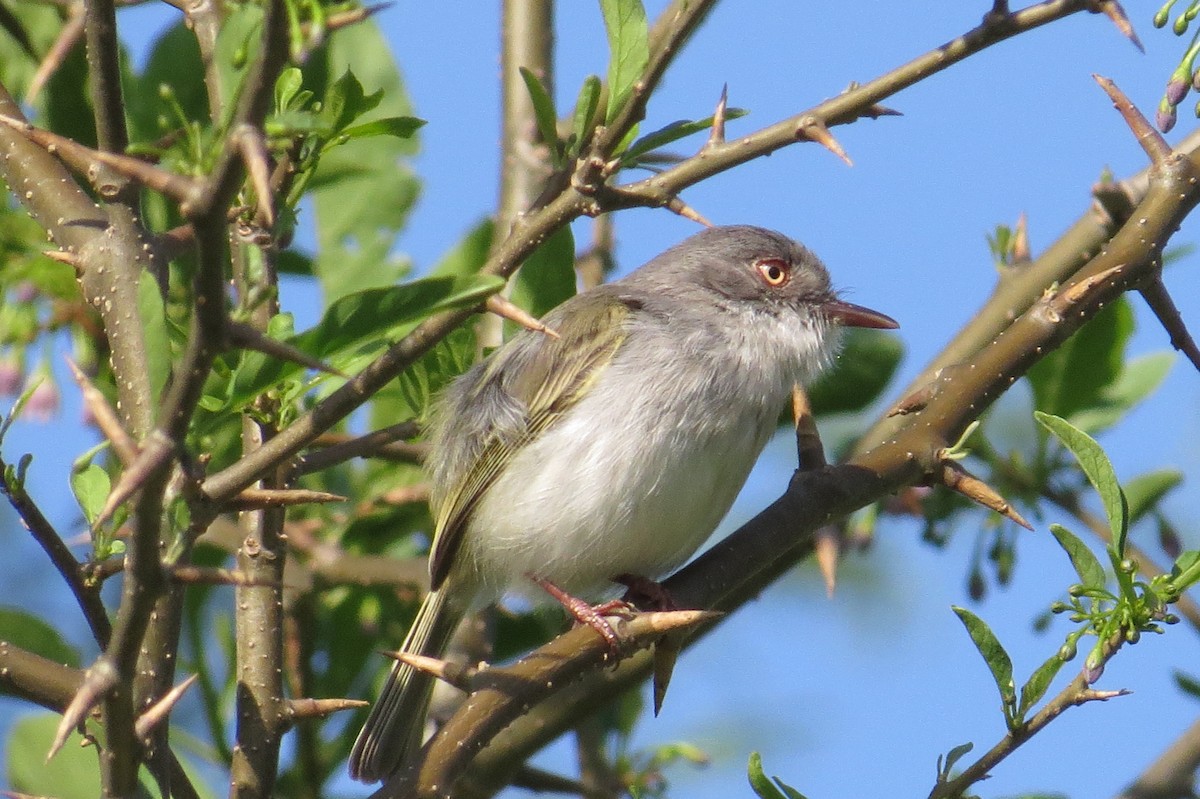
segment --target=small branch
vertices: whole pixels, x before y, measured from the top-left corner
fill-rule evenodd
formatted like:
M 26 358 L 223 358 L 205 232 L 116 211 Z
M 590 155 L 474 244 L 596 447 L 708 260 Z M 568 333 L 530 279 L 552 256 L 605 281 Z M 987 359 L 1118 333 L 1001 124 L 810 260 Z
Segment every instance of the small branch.
M 285 342 L 272 338 L 265 333 L 248 324 L 230 320 L 225 324 L 229 346 L 256 351 L 286 361 L 296 363 L 307 368 L 344 378 L 347 376 L 337 369 Z
M 123 153 L 129 144 L 124 114 L 125 105 L 121 89 L 119 58 L 120 52 L 113 0 L 85 0 L 85 27 L 89 73 L 88 87 L 95 117 L 97 137 L 100 149 L 110 153 Z
M 1139 111 L 1112 80 L 1094 73 L 1093 77 L 1110 98 L 1130 129 L 1139 144 L 1155 166 L 1161 166 L 1171 154 L 1171 148 L 1164 138 Z M 1107 6 L 1115 5 L 1115 0 L 1108 0 Z
M 296 476 L 320 471 L 353 458 L 368 457 L 407 463 L 421 463 L 425 455 L 425 446 L 418 444 L 395 443 L 401 440 L 414 437 L 420 433 L 420 425 L 413 421 L 403 422 L 355 438 L 344 434 L 325 434 L 317 438 L 314 445 L 325 447 L 319 451 L 306 453 L 297 460 L 295 471 Z
M 70 552 L 63 540 L 26 491 L 23 485 L 11 483 L 8 478 L 10 467 L 0 458 L 0 488 L 27 529 L 45 553 L 74 596 L 97 643 L 102 647 L 107 646 L 112 630 L 107 611 L 98 592 L 85 582 L 78 562 Z
M 1161 272 L 1140 287 L 1139 291 L 1169 336 L 1171 345 L 1184 354 L 1196 369 L 1200 371 L 1200 349 L 1191 335 L 1164 283 Z
M 83 400 L 101 432 L 109 442 L 121 463 L 127 467 L 135 461 L 139 451 L 138 445 L 128 433 L 105 397 L 70 358 L 66 358 L 69 367 L 81 391 Z
M 1093 701 L 1103 701 L 1126 694 L 1126 691 L 1097 691 L 1091 688 L 1084 674 L 1080 673 L 1065 688 L 1024 724 L 1008 733 L 990 750 L 952 779 L 938 782 L 929 795 L 929 799 L 955 799 L 962 796 L 967 789 L 975 783 L 987 778 L 992 769 L 1069 708 Z M 1106 664 L 1124 644 L 1124 635 L 1118 635 L 1106 643 L 1100 665 Z
M 342 502 L 347 501 L 346 497 L 328 492 L 304 489 L 262 489 L 248 488 L 228 502 L 225 507 L 226 510 L 242 512 L 272 508 L 280 508 L 298 505 Z

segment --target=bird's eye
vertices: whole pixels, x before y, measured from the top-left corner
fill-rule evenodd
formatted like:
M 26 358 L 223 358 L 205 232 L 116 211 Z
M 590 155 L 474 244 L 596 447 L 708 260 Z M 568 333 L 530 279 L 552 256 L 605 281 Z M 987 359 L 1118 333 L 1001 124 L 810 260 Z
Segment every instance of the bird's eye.
M 768 258 L 756 262 L 755 266 L 760 277 L 767 286 L 777 288 L 786 284 L 791 276 L 791 269 L 788 263 L 780 259 Z

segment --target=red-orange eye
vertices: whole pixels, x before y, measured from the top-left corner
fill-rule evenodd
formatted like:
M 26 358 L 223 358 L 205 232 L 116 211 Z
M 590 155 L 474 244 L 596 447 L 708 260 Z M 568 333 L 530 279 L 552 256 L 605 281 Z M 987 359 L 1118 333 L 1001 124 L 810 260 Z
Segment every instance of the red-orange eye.
M 761 278 L 767 286 L 774 288 L 780 287 L 787 283 L 790 278 L 790 264 L 780 259 L 771 258 L 758 261 L 755 265 Z

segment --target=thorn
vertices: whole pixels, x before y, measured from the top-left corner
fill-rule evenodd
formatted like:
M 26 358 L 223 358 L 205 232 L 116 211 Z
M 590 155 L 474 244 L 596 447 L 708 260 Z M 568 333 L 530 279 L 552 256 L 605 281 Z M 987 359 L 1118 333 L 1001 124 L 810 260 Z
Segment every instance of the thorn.
M 331 14 L 327 17 L 325 26 L 328 32 L 346 27 L 365 20 L 381 11 L 394 6 L 393 2 L 385 2 L 374 5 L 362 7 L 344 12 Z
M 481 669 L 474 667 L 457 664 L 440 659 L 401 651 L 382 651 L 383 655 L 436 678 L 465 692 L 472 690 L 472 684 Z
M 967 472 L 958 462 L 950 460 L 943 460 L 940 480 L 948 488 L 979 504 L 1005 516 L 1022 527 L 1032 531 L 1034 529 L 1001 495 L 983 481 Z
M 875 119 L 886 116 L 904 116 L 901 111 L 879 104 L 874 104 L 860 112 L 860 117 Z
M 135 460 L 139 451 L 137 444 L 125 429 L 102 393 L 94 385 L 70 357 L 66 357 L 66 361 L 82 393 L 82 397 L 98 427 L 109 442 L 123 465 L 128 466 Z
M 312 369 L 347 379 L 345 374 L 315 357 L 304 352 L 291 344 L 272 338 L 261 331 L 246 323 L 230 320 L 227 325 L 229 342 L 232 346 L 252 350 Z
M 182 682 L 175 686 L 139 717 L 135 723 L 135 734 L 140 739 L 146 739 L 157 726 L 163 722 L 187 690 L 198 678 L 199 674 L 193 674 Z
M 937 393 L 937 384 L 936 379 L 902 398 L 887 412 L 887 417 L 903 416 L 923 410 Z
M 547 326 L 526 311 L 499 294 L 493 294 L 486 299 L 485 306 L 487 310 L 503 318 L 511 321 L 526 329 L 544 334 L 555 339 L 561 338 L 558 332 Z
M 1108 95 L 1134 135 L 1136 139 L 1153 164 L 1159 165 L 1170 155 L 1171 149 L 1161 134 L 1151 126 L 1145 117 L 1131 102 L 1113 81 L 1097 74 L 1093 74 L 1094 79 Z
M 82 1 L 70 4 L 68 18 L 58 35 L 38 67 L 28 86 L 24 103 L 28 106 L 32 106 L 41 90 L 51 77 L 65 61 L 85 31 L 85 7 Z
M 102 656 L 86 672 L 82 684 L 65 710 L 61 719 L 46 757 L 47 762 L 60 750 L 73 730 L 82 726 L 84 720 L 101 700 L 118 682 L 118 675 L 115 667 Z
M 74 253 L 62 250 L 49 250 L 43 251 L 43 255 L 49 258 L 69 265 L 77 270 L 81 268 L 82 264 L 82 259 Z
M 270 183 L 271 165 L 264 138 L 258 130 L 248 125 L 242 125 L 235 134 L 236 141 L 251 180 L 257 199 L 257 216 L 267 229 L 273 228 L 276 218 L 273 193 Z
M 343 698 L 327 698 L 323 699 L 303 698 L 285 700 L 286 712 L 290 717 L 292 722 L 313 718 L 325 718 L 337 712 L 370 706 L 368 701 Z
M 662 637 L 654 646 L 652 659 L 653 685 L 653 710 L 654 716 L 658 716 L 662 708 L 678 657 L 682 650 L 686 637 L 678 634 L 670 634 Z
M 728 90 L 728 84 L 724 84 L 718 103 L 714 112 L 710 135 L 708 140 L 702 149 L 702 151 L 725 143 L 725 131 Z
M 792 392 L 792 408 L 795 431 L 799 469 L 803 471 L 810 471 L 822 469 L 827 465 L 822 441 L 812 413 L 808 397 L 800 384 L 794 384 Z
M 1026 213 L 1022 211 L 1019 216 L 1014 231 L 1014 238 L 1012 250 L 1012 261 L 1014 264 L 1031 262 L 1031 255 L 1028 236 L 1028 226 Z
M 639 613 L 638 618 L 649 625 L 651 632 L 666 633 L 698 626 L 722 618 L 725 614 L 719 611 L 703 610 L 674 610 L 670 611 L 655 611 Z
M 840 541 L 836 529 L 828 525 L 819 529 L 815 535 L 814 548 L 817 563 L 824 581 L 827 595 L 831 599 L 835 592 L 837 567 L 840 557 Z
M 712 227 L 714 225 L 676 195 L 666 205 L 667 209 L 683 217 L 698 223 L 706 227 Z
M 1130 695 L 1132 691 L 1128 689 L 1109 690 L 1085 689 L 1079 693 L 1076 700 L 1076 704 L 1082 704 L 1091 701 L 1107 701 L 1114 698 Z
M 1101 287 L 1118 278 L 1126 269 L 1126 265 L 1120 264 L 1109 268 L 1097 274 L 1092 275 L 1072 284 L 1059 293 L 1054 299 L 1055 304 L 1060 312 L 1072 305 L 1083 302 L 1097 287 Z
M 1118 0 L 1104 0 L 1100 5 L 1099 10 L 1111 19 L 1121 34 L 1130 40 L 1138 50 L 1145 54 L 1145 49 L 1125 11 Z
M 336 494 L 320 491 L 304 489 L 268 489 L 248 488 L 229 500 L 225 507 L 226 510 L 241 512 L 306 504 L 345 502 L 348 498 Z
M 1172 298 L 1167 290 L 1160 273 L 1139 289 L 1143 297 L 1168 334 L 1172 345 L 1175 349 L 1183 352 L 1196 369 L 1200 371 L 1200 350 L 1187 328 Z
M 837 156 L 848 166 L 853 166 L 853 162 L 830 132 L 824 122 L 814 117 L 806 117 L 796 130 L 796 138 L 803 137 L 820 144 Z
M 175 444 L 157 427 L 145 441 L 134 461 L 126 469 L 110 493 L 103 507 L 92 524 L 92 530 L 96 530 L 109 520 L 117 508 L 132 496 L 144 483 L 153 472 L 164 464 L 174 454 Z

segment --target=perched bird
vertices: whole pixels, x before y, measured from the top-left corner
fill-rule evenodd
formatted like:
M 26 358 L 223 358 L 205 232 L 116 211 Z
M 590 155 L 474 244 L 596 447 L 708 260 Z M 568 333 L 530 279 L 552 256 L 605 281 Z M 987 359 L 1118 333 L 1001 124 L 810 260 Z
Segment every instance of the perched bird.
M 774 429 L 796 383 L 811 379 L 833 360 L 840 326 L 892 328 L 898 325 L 886 315 L 837 299 L 824 266 L 809 250 L 779 233 L 747 225 L 705 229 L 621 279 L 578 294 L 543 319 L 559 336 L 524 330 L 448 387 L 431 424 L 429 463 L 435 530 L 430 558 L 432 585 L 400 650 L 440 658 L 462 617 L 512 591 L 545 596 L 539 582 L 589 600 L 611 595 L 618 575 L 660 577 L 678 567 L 707 539 L 729 508 Z M 397 662 L 353 749 L 349 775 L 367 783 L 387 778 L 419 748 L 434 677 Z

